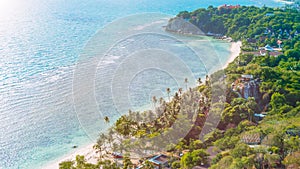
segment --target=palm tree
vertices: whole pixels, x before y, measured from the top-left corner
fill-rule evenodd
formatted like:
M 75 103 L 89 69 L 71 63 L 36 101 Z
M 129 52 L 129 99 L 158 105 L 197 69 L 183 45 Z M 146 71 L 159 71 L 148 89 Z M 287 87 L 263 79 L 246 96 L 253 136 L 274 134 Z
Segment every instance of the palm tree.
M 174 98 L 174 100 L 178 101 L 180 98 L 177 92 L 176 91 Z
M 114 152 L 117 151 L 118 147 L 118 144 L 117 143 L 113 143 L 111 148 L 112 148 L 113 153 Z
M 202 81 L 200 77 L 199 77 L 197 81 L 199 83 L 199 87 L 202 83 Z
M 250 121 L 252 122 L 252 118 L 255 112 L 254 112 L 257 106 L 257 104 L 254 97 L 249 97 L 246 104 L 248 114 L 249 120 Z
M 134 115 L 134 113 L 130 108 L 128 111 L 128 115 L 129 119 L 133 119 Z
M 130 154 L 126 154 L 123 159 L 123 164 L 124 168 L 123 166 L 124 169 L 129 169 L 133 167 L 133 164 L 130 159 Z
M 276 164 L 276 162 L 280 161 L 280 156 L 277 154 L 268 154 L 268 153 L 264 155 L 264 160 L 267 164 L 269 168 L 271 168 L 275 166 Z
M 150 110 L 149 112 L 148 110 L 148 120 L 151 121 L 155 118 L 155 117 L 154 113 Z
M 109 124 L 110 120 L 108 116 L 106 116 L 105 115 L 104 120 L 107 124 L 108 122 Z
M 99 145 L 102 145 L 100 144 L 98 143 L 101 143 L 106 140 L 107 136 L 103 133 L 101 133 L 97 142 Z
M 154 106 L 154 112 L 156 108 L 157 99 L 156 96 L 153 96 L 152 99 Z
M 131 130 L 130 125 L 128 121 L 127 120 L 123 126 L 123 127 L 122 131 L 123 129 L 122 134 L 125 136 L 129 136 L 131 132 Z
M 209 84 L 209 77 L 210 76 L 206 75 L 206 78 L 205 83 L 207 87 Z
M 145 162 L 143 167 L 146 169 L 153 169 L 154 167 L 152 163 L 151 164 L 148 160 L 146 161 Z
M 168 88 L 166 90 L 168 95 L 169 103 L 170 101 L 170 91 L 171 93 L 170 88 Z
M 135 121 L 139 122 L 143 120 L 141 116 L 140 112 L 136 112 L 135 117 Z
M 182 93 L 182 88 L 179 88 L 178 91 L 181 97 Z
M 188 89 L 187 85 L 188 83 L 188 78 L 184 78 L 186 79 L 184 81 L 186 85 L 186 92 Z
M 199 104 L 200 109 L 201 108 L 205 105 L 204 101 L 204 97 L 200 97 Z
M 78 168 L 84 168 L 86 161 L 85 157 L 80 155 L 76 155 L 76 164 Z
M 112 128 L 111 127 L 108 131 L 107 136 L 107 140 L 109 143 L 111 148 L 112 148 L 112 144 L 114 139 L 113 134 L 114 136 L 114 132 Z
M 162 105 L 164 102 L 164 100 L 161 96 L 159 100 L 160 105 Z
M 99 153 L 99 158 L 102 158 L 102 145 L 99 145 L 99 143 L 95 143 L 97 144 L 93 145 L 93 149 L 96 150 L 96 153 Z

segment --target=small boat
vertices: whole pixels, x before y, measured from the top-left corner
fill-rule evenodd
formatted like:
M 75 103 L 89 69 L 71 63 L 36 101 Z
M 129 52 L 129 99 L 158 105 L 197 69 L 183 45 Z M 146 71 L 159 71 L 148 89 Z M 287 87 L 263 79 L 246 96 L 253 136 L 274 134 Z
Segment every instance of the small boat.
M 77 148 L 79 146 L 75 145 L 73 146 L 71 147 L 73 148 Z

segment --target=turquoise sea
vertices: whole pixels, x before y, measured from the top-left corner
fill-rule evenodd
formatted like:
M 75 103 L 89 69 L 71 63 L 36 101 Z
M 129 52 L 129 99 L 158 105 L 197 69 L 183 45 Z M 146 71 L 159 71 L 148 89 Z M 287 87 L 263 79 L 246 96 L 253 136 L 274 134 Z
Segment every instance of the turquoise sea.
M 202 37 L 186 37 L 163 32 L 161 27 L 166 24 L 168 17 L 172 16 L 183 10 L 191 11 L 200 7 L 215 6 L 226 4 L 281 6 L 281 4 L 272 0 L 183 0 L 88 0 L 84 1 L 74 0 L 50 0 L 46 1 L 34 0 L 0 0 L 0 169 L 21 168 L 43 168 L 46 164 L 59 158 L 73 151 L 72 146 L 76 145 L 80 147 L 94 142 L 99 132 L 110 126 L 102 121 L 103 115 L 110 116 L 112 121 L 129 109 L 140 110 L 151 107 L 151 96 L 166 97 L 165 89 L 169 87 L 174 91 L 183 86 L 184 71 L 177 74 L 170 70 L 185 69 L 194 77 L 202 77 L 206 74 L 221 68 L 229 56 L 229 43 Z M 112 38 L 109 33 L 120 32 L 119 39 L 96 66 L 93 85 L 85 84 L 89 75 L 82 68 L 78 73 L 78 62 L 88 70 L 94 63 L 92 54 L 102 52 L 100 48 L 93 48 L 94 44 L 107 44 Z M 154 59 L 158 56 L 165 59 L 159 60 L 165 64 L 159 65 L 170 71 L 152 69 L 150 61 L 147 69 L 143 69 L 144 64 L 150 56 L 152 61 L 160 62 Z M 89 106 L 88 97 L 84 96 L 91 91 L 96 104 Z M 123 32 L 129 33 L 130 29 L 144 32 L 140 34 L 124 36 Z M 202 52 L 196 55 L 186 48 L 186 44 Z M 129 73 L 134 73 L 125 87 L 124 82 L 129 79 L 122 79 Z M 150 52 L 142 53 L 149 48 L 156 48 Z M 172 55 L 178 55 L 177 59 L 170 59 Z M 126 16 L 130 16 L 130 22 L 126 22 Z M 129 59 L 124 59 L 126 54 L 130 55 Z M 183 62 L 186 67 L 177 66 Z M 192 81 L 188 86 L 192 86 L 196 82 Z M 154 29 L 159 32 L 150 33 Z M 97 110 L 101 111 L 101 115 L 97 114 Z M 123 62 L 123 67 L 117 64 Z M 127 98 L 130 102 L 130 107 L 127 103 Z M 136 50 L 141 52 L 135 55 Z M 118 94 L 125 92 L 124 96 Z

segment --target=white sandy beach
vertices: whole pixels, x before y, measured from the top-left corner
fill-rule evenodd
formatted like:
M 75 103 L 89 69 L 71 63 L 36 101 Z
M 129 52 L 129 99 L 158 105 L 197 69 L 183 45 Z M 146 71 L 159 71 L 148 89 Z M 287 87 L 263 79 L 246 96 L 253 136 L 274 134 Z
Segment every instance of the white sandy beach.
M 94 143 L 92 144 L 88 144 L 90 145 L 79 148 L 75 149 L 75 151 L 70 154 L 69 154 L 54 162 L 42 168 L 45 169 L 58 169 L 59 167 L 59 163 L 63 162 L 64 161 L 71 160 L 75 160 L 77 154 L 78 155 L 84 155 L 88 163 L 92 163 L 95 164 L 97 163 L 97 159 L 99 155 L 95 153 L 97 152 L 93 149 L 93 148 Z
M 238 42 L 232 42 L 231 44 L 230 51 L 231 53 L 229 58 L 223 68 L 226 68 L 228 65 L 230 63 L 240 54 L 241 50 L 242 42 L 240 41 L 236 41 Z

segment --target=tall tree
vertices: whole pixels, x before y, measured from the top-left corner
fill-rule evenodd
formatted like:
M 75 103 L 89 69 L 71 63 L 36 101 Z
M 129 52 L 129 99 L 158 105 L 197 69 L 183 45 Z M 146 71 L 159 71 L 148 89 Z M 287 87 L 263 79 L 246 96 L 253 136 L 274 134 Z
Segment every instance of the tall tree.
M 247 100 L 246 104 L 248 116 L 249 117 L 249 121 L 251 121 L 251 123 L 255 112 L 257 108 L 258 107 L 254 97 L 249 97 Z
M 178 91 L 181 97 L 182 93 L 182 88 L 179 88 Z
M 156 106 L 157 100 L 156 96 L 154 96 L 153 95 L 152 100 L 154 107 L 154 112 L 156 110 Z
M 64 161 L 60 163 L 59 164 L 59 169 L 74 169 L 73 164 L 74 166 L 74 162 L 72 161 Z
M 170 88 L 168 88 L 166 90 L 168 95 L 169 103 L 170 101 L 170 91 L 171 93 Z
M 208 75 L 206 75 L 205 83 L 207 87 L 208 85 L 209 87 L 209 82 L 210 80 Z
M 199 87 L 202 83 L 202 81 L 200 77 L 199 77 L 197 81 L 199 85 Z
M 188 89 L 188 78 L 185 78 L 184 82 L 186 86 L 186 92 Z
M 273 110 L 277 110 L 286 103 L 286 99 L 285 96 L 279 93 L 275 93 L 271 96 L 271 100 L 270 103 L 272 107 Z
M 131 160 L 130 159 L 130 155 L 128 154 L 126 154 L 123 159 L 123 169 L 129 169 L 133 168 L 133 164 Z

